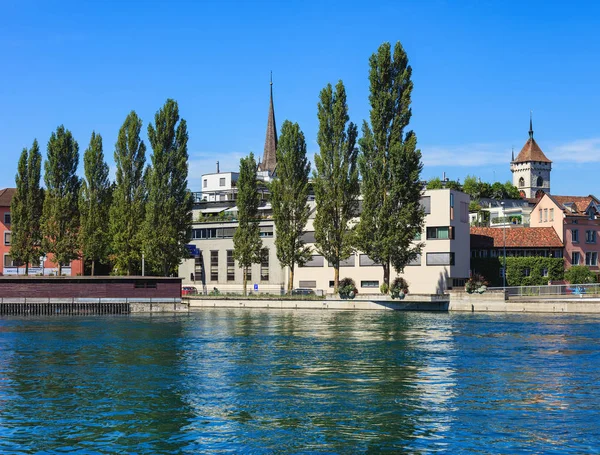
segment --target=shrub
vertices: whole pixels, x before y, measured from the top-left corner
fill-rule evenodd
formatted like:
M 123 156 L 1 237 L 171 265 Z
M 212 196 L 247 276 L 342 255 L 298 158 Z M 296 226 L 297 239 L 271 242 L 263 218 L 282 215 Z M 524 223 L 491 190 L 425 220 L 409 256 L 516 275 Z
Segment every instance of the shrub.
M 595 276 L 593 272 L 586 266 L 573 266 L 566 271 L 564 275 L 565 280 L 572 284 L 578 284 L 593 283 L 595 280 Z
M 214 287 L 212 291 L 210 291 L 208 295 L 211 296 L 217 296 L 221 295 L 220 290 L 219 292 L 218 288 Z
M 392 283 L 390 290 L 391 296 L 392 298 L 396 298 L 403 299 L 408 292 L 408 284 L 406 280 L 402 277 L 396 277 Z
M 353 299 L 358 292 L 354 280 L 350 278 L 343 278 L 339 283 L 338 293 L 340 297 L 346 299 L 346 298 Z
M 389 285 L 386 283 L 382 283 L 380 287 L 380 292 L 383 294 L 388 294 L 389 290 Z
M 465 284 L 465 288 L 466 292 L 471 293 L 476 292 L 481 294 L 487 290 L 488 283 L 482 275 L 478 274 L 473 274 L 469 280 Z

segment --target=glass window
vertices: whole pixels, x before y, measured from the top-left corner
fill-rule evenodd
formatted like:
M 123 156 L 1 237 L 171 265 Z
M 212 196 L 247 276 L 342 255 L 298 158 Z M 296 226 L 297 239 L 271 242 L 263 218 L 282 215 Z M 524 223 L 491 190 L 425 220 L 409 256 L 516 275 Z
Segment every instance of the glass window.
M 207 186 L 207 179 L 203 179 L 203 187 L 206 188 Z
M 597 266 L 598 254 L 597 252 L 587 252 L 586 255 L 586 265 L 589 266 Z
M 580 253 L 578 252 L 572 252 L 572 257 L 571 264 L 574 265 L 579 265 L 580 261 Z
M 361 281 L 361 287 L 364 288 L 379 288 L 379 281 L 369 280 L 363 280 L 365 281 Z
M 421 197 L 420 202 L 421 205 L 424 210 L 425 214 L 430 214 L 431 212 L 431 200 L 430 196 L 423 196 L 425 197 Z
M 218 261 L 219 252 L 214 250 L 210 252 L 211 257 L 210 270 L 211 281 L 218 281 L 219 277 L 218 269 L 219 263 L 218 265 L 219 259 Z
M 260 237 L 273 237 L 274 233 L 274 230 L 273 225 L 268 225 L 270 226 L 260 226 L 259 231 L 260 229 L 260 234 L 259 232 Z
M 594 230 L 586 230 L 586 243 L 596 243 L 596 231 Z
M 233 250 L 227 250 L 226 252 L 227 268 L 227 281 L 234 281 L 235 279 L 235 261 L 233 255 Z
M 529 277 L 531 274 L 531 269 L 529 268 L 524 268 L 523 270 L 523 274 L 525 277 Z
M 10 225 L 11 223 L 11 214 L 8 212 L 4 214 L 4 224 L 6 225 Z
M 324 266 L 324 257 L 320 255 L 313 255 L 310 260 L 305 263 L 303 267 L 320 267 Z
M 364 254 L 360 254 L 359 259 L 359 266 L 363 267 L 364 266 L 381 266 L 381 264 L 376 262 L 369 257 L 368 255 Z
M 579 242 L 578 233 L 578 229 L 572 229 L 571 231 L 572 243 L 577 243 Z
M 548 220 L 548 210 L 546 207 L 544 210 L 544 222 L 547 222 Z
M 468 211 L 468 203 L 466 202 L 461 202 L 460 205 L 460 211 L 461 209 L 460 217 L 460 221 L 464 223 L 468 223 L 469 222 Z
M 547 268 L 543 268 L 542 271 L 542 276 L 544 277 L 548 277 L 548 270 Z
M 220 186 L 223 187 L 226 185 L 226 179 L 224 178 L 220 178 Z
M 540 207 L 539 212 L 539 221 L 541 224 L 542 220 L 542 210 Z
M 414 259 L 407 264 L 407 266 L 421 266 L 421 254 L 418 254 Z
M 450 196 L 450 220 L 453 220 L 454 218 L 454 195 L 451 191 Z
M 522 176 L 519 180 L 519 187 L 523 187 L 525 186 L 525 182 L 523 177 Z
M 453 239 L 454 237 L 453 226 L 448 226 L 446 227 L 428 227 L 426 230 L 427 239 Z
M 4 234 L 4 245 L 9 246 L 11 245 L 11 232 L 7 231 Z
M 262 250 L 261 260 L 260 277 L 261 281 L 268 281 L 269 279 L 269 250 L 265 248 L 265 249 Z
M 443 253 L 442 252 L 438 253 L 426 253 L 426 264 L 434 266 L 443 265 L 454 265 L 455 260 L 455 256 L 454 252 L 447 252 Z
M 554 222 L 554 208 L 550 208 L 549 212 L 550 218 L 551 223 L 553 220 Z

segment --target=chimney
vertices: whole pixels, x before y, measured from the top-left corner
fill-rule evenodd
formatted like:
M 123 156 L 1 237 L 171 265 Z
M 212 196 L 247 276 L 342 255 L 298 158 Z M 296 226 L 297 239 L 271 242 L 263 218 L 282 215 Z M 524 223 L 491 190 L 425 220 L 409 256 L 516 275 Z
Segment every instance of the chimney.
M 217 161 L 216 164 L 216 172 L 218 173 L 220 172 L 219 167 L 219 161 Z

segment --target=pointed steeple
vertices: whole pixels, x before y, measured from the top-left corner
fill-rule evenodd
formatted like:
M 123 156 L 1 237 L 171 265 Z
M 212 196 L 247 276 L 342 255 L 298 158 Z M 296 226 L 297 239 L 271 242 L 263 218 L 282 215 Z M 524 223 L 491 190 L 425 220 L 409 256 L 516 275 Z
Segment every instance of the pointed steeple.
M 512 157 L 511 162 L 514 162 L 515 158 L 514 155 L 514 145 L 512 148 Z
M 529 135 L 530 139 L 533 139 L 533 135 L 532 120 L 532 110 L 530 110 L 530 126 Z
M 275 170 L 276 162 L 277 135 L 273 101 L 273 90 L 272 73 L 271 71 L 270 86 L 270 102 L 266 135 L 263 158 L 261 165 L 261 171 L 268 171 L 272 173 Z

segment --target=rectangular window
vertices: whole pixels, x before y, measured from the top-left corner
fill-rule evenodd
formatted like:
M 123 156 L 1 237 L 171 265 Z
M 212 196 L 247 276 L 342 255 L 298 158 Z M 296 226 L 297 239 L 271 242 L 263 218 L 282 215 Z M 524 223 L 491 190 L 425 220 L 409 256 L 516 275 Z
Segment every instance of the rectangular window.
M 368 255 L 364 254 L 360 254 L 359 259 L 359 266 L 363 267 L 366 266 L 381 266 L 381 264 L 376 262 L 369 257 Z
M 207 179 L 203 179 L 203 188 L 207 188 Z
M 468 203 L 466 202 L 460 202 L 460 221 L 463 223 L 467 223 L 469 222 L 468 209 Z
M 379 281 L 369 280 L 364 280 L 366 281 L 361 281 L 361 287 L 364 288 L 379 288 Z
M 421 254 L 418 254 L 414 259 L 407 264 L 407 266 L 421 266 Z
M 542 220 L 542 210 L 540 207 L 539 212 L 539 221 L 541 224 Z
M 335 284 L 334 280 L 330 280 L 329 282 L 329 286 L 330 288 L 334 288 L 334 282 Z
M 452 226 L 447 226 L 445 227 L 428 227 L 426 230 L 427 240 L 435 239 L 454 239 L 454 230 Z
M 423 196 L 425 197 L 421 197 L 420 202 L 421 206 L 424 210 L 425 214 L 430 214 L 431 212 L 431 200 L 430 196 Z
M 500 267 L 499 270 L 499 275 L 501 278 L 504 277 L 504 267 Z
M 315 232 L 313 231 L 306 231 L 300 236 L 300 240 L 306 244 L 310 244 L 315 243 L 316 239 L 315 238 Z
M 455 252 L 447 252 L 443 253 L 441 252 L 439 253 L 426 253 L 426 264 L 429 266 L 454 265 L 455 261 Z
M 454 220 L 454 194 L 452 193 L 450 193 L 450 220 Z
M 260 231 L 259 235 L 261 236 L 259 237 L 273 237 L 274 233 L 274 230 L 273 225 L 268 225 L 270 226 L 260 226 L 259 231 Z
M 416 233 L 414 239 L 416 241 L 420 241 L 422 236 L 422 234 L 420 231 Z
M 219 279 L 219 275 L 218 270 L 219 262 L 218 255 L 219 257 L 219 252 L 214 250 L 210 252 L 211 261 L 210 264 L 210 273 L 211 281 L 218 281 Z
M 304 267 L 320 267 L 324 266 L 324 257 L 320 255 L 313 255 L 309 261 L 304 264 Z
M 547 268 L 543 268 L 542 271 L 542 276 L 544 277 L 548 277 L 548 270 Z
M 596 243 L 596 231 L 594 230 L 586 230 L 586 243 Z
M 340 261 L 339 267 L 354 267 L 355 265 L 355 256 L 353 253 L 352 255 L 345 259 Z M 328 267 L 333 267 L 333 264 L 330 262 L 328 262 Z
M 226 186 L 226 179 L 224 178 L 220 178 L 220 186 L 222 187 Z
M 4 231 L 4 245 L 9 246 L 11 245 L 11 233 L 10 231 L 6 231 L 5 233 Z
M 10 225 L 11 223 L 11 214 L 8 212 L 4 214 L 4 224 L 6 225 Z
M 268 281 L 269 279 L 269 250 L 265 248 L 265 249 L 262 250 L 261 260 L 260 277 L 261 281 Z
M 12 258 L 10 255 L 6 254 L 4 256 L 4 267 L 13 267 L 13 263 Z
M 571 232 L 572 239 L 572 243 L 578 243 L 579 241 L 578 233 L 578 229 L 572 229 Z
M 550 214 L 550 220 L 551 222 L 554 221 L 554 208 L 550 208 L 549 212 Z
M 523 269 L 523 274 L 525 277 L 529 277 L 531 274 L 531 269 L 527 267 Z
M 586 255 L 586 265 L 589 266 L 596 266 L 599 264 L 597 263 L 598 257 L 598 253 L 596 252 L 587 252 Z
M 571 265 L 579 265 L 580 261 L 580 253 L 578 252 L 572 252 L 572 256 Z
M 299 281 L 299 287 L 302 288 L 316 288 L 316 281 L 310 280 L 301 281 L 303 280 Z
M 227 271 L 227 281 L 234 281 L 235 279 L 235 261 L 233 255 L 233 250 L 228 250 L 226 251 Z
M 544 222 L 547 222 L 548 220 L 548 210 L 546 207 L 544 210 Z

